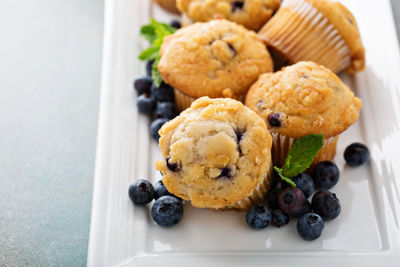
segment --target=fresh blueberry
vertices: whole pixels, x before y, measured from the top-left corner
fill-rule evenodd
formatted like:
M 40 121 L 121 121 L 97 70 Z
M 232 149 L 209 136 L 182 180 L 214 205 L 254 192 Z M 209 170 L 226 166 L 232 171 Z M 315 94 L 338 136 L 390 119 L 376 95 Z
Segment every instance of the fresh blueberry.
M 312 211 L 312 206 L 311 204 L 307 199 L 306 202 L 302 209 L 297 214 L 293 214 L 294 216 L 299 218 L 300 217 L 307 213 L 313 212 Z
M 312 207 L 314 211 L 325 219 L 327 220 L 331 220 L 335 218 L 339 215 L 341 211 L 341 207 L 340 203 L 335 194 L 330 192 L 327 190 L 322 190 L 315 193 L 312 199 Z
M 272 224 L 279 228 L 280 227 L 284 225 L 288 224 L 289 220 L 289 215 L 283 212 L 279 209 L 274 209 L 272 213 Z
M 175 27 L 173 28 L 180 29 L 181 27 L 181 23 L 177 20 L 173 20 L 170 22 L 170 26 Z
M 156 107 L 156 100 L 152 97 L 151 97 L 146 94 L 143 94 L 139 96 L 137 100 L 137 107 L 139 112 L 142 113 L 149 115 L 151 115 Z
M 314 183 L 312 177 L 305 173 L 301 173 L 296 176 L 291 178 L 294 183 L 296 184 L 296 188 L 298 188 L 303 191 L 304 194 L 307 199 L 314 191 Z M 288 183 L 284 182 L 283 183 L 285 188 L 290 186 Z
M 151 60 L 147 62 L 146 65 L 146 75 L 150 77 L 152 76 L 152 66 L 154 62 L 154 60 Z
M 267 200 L 268 206 L 272 209 L 279 209 L 279 205 L 278 198 L 282 190 L 280 188 L 276 187 L 267 194 Z
M 347 147 L 344 153 L 344 157 L 348 165 L 354 167 L 359 166 L 363 164 L 368 160 L 369 156 L 369 150 L 364 144 L 358 143 L 353 143 Z
M 339 179 L 340 173 L 338 168 L 335 163 L 328 161 L 324 161 L 317 164 L 314 169 L 312 175 L 315 187 L 321 189 L 329 189 L 335 186 L 337 183 Z
M 158 180 L 154 185 L 154 190 L 155 192 L 154 199 L 157 199 L 163 196 L 175 196 L 169 192 L 168 191 L 164 184 L 162 180 Z
M 268 115 L 267 119 L 269 124 L 273 127 L 281 127 L 281 125 L 280 114 L 278 113 L 272 113 Z
M 236 12 L 234 11 L 239 10 L 243 8 L 244 4 L 244 2 L 242 1 L 235 1 L 231 3 L 231 8 L 232 12 Z
M 248 225 L 252 228 L 258 230 L 266 227 L 271 223 L 272 219 L 272 215 L 270 211 L 266 205 L 258 204 L 260 205 L 255 205 L 249 208 L 246 214 L 246 220 Z
M 153 83 L 152 87 L 151 88 L 151 94 L 157 101 L 162 102 L 174 102 L 174 92 L 172 87 L 167 84 L 163 83 L 162 83 L 160 87 L 158 87 Z
M 151 183 L 150 182 L 146 180 L 140 179 L 130 186 L 128 192 L 129 197 L 134 204 L 139 205 L 145 205 L 152 201 L 154 197 L 155 192 L 153 187 Z
M 180 222 L 183 216 L 183 207 L 181 201 L 175 197 L 171 196 L 162 196 L 155 201 L 151 210 L 151 214 L 154 221 L 159 225 L 163 227 L 171 227 L 175 225 Z
M 284 212 L 295 216 L 301 213 L 304 208 L 306 204 L 306 199 L 303 192 L 300 189 L 296 188 L 285 188 L 280 194 L 278 198 L 278 201 L 280 209 Z
M 177 115 L 177 113 L 175 109 L 175 104 L 171 102 L 159 102 L 157 105 L 155 112 L 155 116 L 158 118 L 165 118 L 172 119 L 176 117 Z
M 152 79 L 149 77 L 141 77 L 134 80 L 134 87 L 138 95 L 146 94 L 150 94 L 150 89 L 152 85 Z
M 299 218 L 299 219 L 297 223 L 297 230 L 300 236 L 306 240 L 310 240 L 308 241 L 314 240 L 320 237 L 324 228 L 324 222 L 322 218 L 318 214 L 312 213 L 308 213 Z
M 158 132 L 163 125 L 169 120 L 165 118 L 158 118 L 152 122 L 150 126 L 150 130 L 151 136 L 152 136 L 154 140 L 158 142 L 160 136 Z
M 175 197 L 179 200 L 182 201 L 182 199 L 169 192 L 162 181 L 163 180 L 160 180 L 154 184 L 154 190 L 155 192 L 154 199 L 157 199 L 163 196 L 171 196 Z
M 180 171 L 181 167 L 181 166 L 178 165 L 178 163 L 171 162 L 171 158 L 169 155 L 166 159 L 166 164 L 168 169 L 174 172 L 176 172 Z

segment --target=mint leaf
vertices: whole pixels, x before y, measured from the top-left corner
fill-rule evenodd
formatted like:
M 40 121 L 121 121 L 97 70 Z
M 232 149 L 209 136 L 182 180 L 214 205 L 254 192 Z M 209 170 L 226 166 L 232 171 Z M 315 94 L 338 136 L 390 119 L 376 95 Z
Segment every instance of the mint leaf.
M 142 37 L 143 37 L 148 41 L 151 43 L 153 43 L 156 38 L 157 38 L 154 27 L 151 25 L 144 25 L 143 27 L 142 25 L 140 32 Z
M 152 17 L 150 24 L 154 29 L 157 38 L 162 38 L 171 34 L 175 32 L 176 30 L 175 28 L 167 24 L 158 22 L 153 18 Z
M 290 178 L 283 175 L 283 170 L 275 166 L 274 167 L 275 171 L 278 173 L 282 180 L 283 180 L 293 187 L 296 187 L 296 185 Z
M 157 68 L 159 62 L 161 57 L 159 53 L 162 43 L 165 37 L 175 32 L 175 28 L 167 24 L 159 22 L 152 18 L 150 24 L 142 26 L 140 31 L 142 36 L 151 43 L 151 46 L 146 49 L 142 51 L 138 57 L 141 60 L 154 60 L 154 63 L 152 65 L 152 76 L 153 82 L 156 86 L 160 86 L 162 82 L 162 77 Z
M 153 62 L 152 67 L 152 75 L 153 83 L 158 87 L 160 87 L 161 84 L 163 80 L 162 81 L 162 77 L 158 69 L 158 64 L 160 60 L 160 57 L 159 57 Z
M 286 158 L 283 166 L 282 171 L 283 176 L 287 177 L 291 177 L 295 176 L 300 173 L 305 171 L 312 163 L 318 152 L 323 146 L 323 134 L 311 134 L 313 135 L 308 135 L 297 140 L 292 146 Z
M 151 46 L 151 47 L 148 48 L 144 50 L 139 54 L 138 58 L 141 60 L 153 60 L 159 58 L 159 48 Z

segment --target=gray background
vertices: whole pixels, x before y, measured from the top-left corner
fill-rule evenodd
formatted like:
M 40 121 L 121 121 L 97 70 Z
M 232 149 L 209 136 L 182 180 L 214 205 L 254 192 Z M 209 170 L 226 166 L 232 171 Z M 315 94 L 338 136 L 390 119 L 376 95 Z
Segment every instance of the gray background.
M 99 96 L 103 22 L 103 0 L 0 0 L 0 262 L 0 266 L 81 266 L 86 264 L 91 205 Z M 392 0 L 397 15 L 400 11 L 400 0 Z M 400 22 L 400 16 L 396 15 L 398 27 Z

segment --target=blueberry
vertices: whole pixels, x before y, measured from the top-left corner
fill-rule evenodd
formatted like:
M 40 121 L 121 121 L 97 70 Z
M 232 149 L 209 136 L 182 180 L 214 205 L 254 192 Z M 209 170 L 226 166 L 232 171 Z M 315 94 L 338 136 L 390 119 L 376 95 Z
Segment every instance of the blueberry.
M 181 23 L 177 20 L 173 20 L 170 22 L 170 26 L 175 27 L 173 28 L 180 29 L 181 27 Z
M 305 205 L 306 205 L 306 199 L 303 192 L 300 189 L 296 188 L 287 188 L 281 192 L 278 198 L 278 201 L 280 209 L 284 212 L 295 216 L 299 214 L 303 210 Z
M 301 173 L 296 176 L 291 178 L 294 183 L 296 184 L 296 188 L 298 188 L 303 191 L 304 194 L 307 199 L 314 191 L 314 183 L 312 177 L 305 173 Z M 284 182 L 283 183 L 285 188 L 290 186 L 288 183 Z
M 272 209 L 279 209 L 279 207 L 278 198 L 282 190 L 280 188 L 276 187 L 276 188 L 270 191 L 269 192 L 267 195 L 267 200 L 268 206 Z
M 228 47 L 232 53 L 234 55 L 238 54 L 237 53 L 234 47 L 232 47 L 234 46 L 229 43 L 227 43 Z
M 155 193 L 154 195 L 154 199 L 157 199 L 163 196 L 175 196 L 169 192 L 168 191 L 164 184 L 162 180 L 158 180 L 154 185 L 154 189 Z
M 217 178 L 216 176 L 217 180 L 219 178 L 228 178 L 228 179 L 232 178 L 231 169 L 226 167 L 226 168 L 221 169 L 221 173 Z
M 306 240 L 314 240 L 320 237 L 324 228 L 324 222 L 322 218 L 317 214 L 313 213 L 307 213 L 300 218 L 297 223 L 297 230 L 300 236 L 304 238 Z
M 150 130 L 151 136 L 152 136 L 154 140 L 158 142 L 160 136 L 158 132 L 163 125 L 169 120 L 165 118 L 158 118 L 152 122 L 150 126 Z
M 151 183 L 150 182 L 146 180 L 140 179 L 130 186 L 128 192 L 129 197 L 134 204 L 139 205 L 145 205 L 152 201 L 154 197 L 155 192 L 153 187 Z
M 252 228 L 258 230 L 266 227 L 271 223 L 272 219 L 272 215 L 270 211 L 266 205 L 258 204 L 260 205 L 255 205 L 249 208 L 246 214 L 246 220 L 248 225 Z
M 313 212 L 312 211 L 312 206 L 311 204 L 307 199 L 306 202 L 302 209 L 296 214 L 293 214 L 294 216 L 299 218 L 300 217 L 307 213 Z
M 152 79 L 149 77 L 141 77 L 134 80 L 134 87 L 138 95 L 146 94 L 150 94 L 150 89 L 152 85 Z
M 279 228 L 280 227 L 284 225 L 288 224 L 289 220 L 289 218 L 288 214 L 285 213 L 278 209 L 274 209 L 272 213 L 272 224 Z
M 180 171 L 181 167 L 177 165 L 179 164 L 172 162 L 171 163 L 171 158 L 169 155 L 166 159 L 166 164 L 168 169 L 174 172 L 176 172 Z
M 324 161 L 317 164 L 314 169 L 312 175 L 315 187 L 321 189 L 329 189 L 335 186 L 337 183 L 339 179 L 340 173 L 338 168 L 335 163 L 328 161 Z
M 159 102 L 157 105 L 155 112 L 155 116 L 158 118 L 165 118 L 172 119 L 176 117 L 177 115 L 177 113 L 175 109 L 175 104 L 171 102 Z
M 150 77 L 152 76 L 152 66 L 154 62 L 154 60 L 151 60 L 147 62 L 146 65 L 146 75 Z
M 151 115 L 156 107 L 156 100 L 146 94 L 143 94 L 139 96 L 136 103 L 139 112 L 142 113 L 149 115 Z
M 175 197 L 171 196 L 162 196 L 156 200 L 152 207 L 151 212 L 152 217 L 155 222 L 159 225 L 163 227 L 171 227 L 175 225 L 180 222 L 183 216 L 183 209 L 182 202 Z
M 341 207 L 340 203 L 335 194 L 330 192 L 327 190 L 322 190 L 315 193 L 312 199 L 312 207 L 314 211 L 325 219 L 327 220 L 331 220 L 335 218 L 339 215 L 341 211 Z
M 232 12 L 235 12 L 238 8 L 239 10 L 243 8 L 244 4 L 244 2 L 242 1 L 235 1 L 231 3 L 231 8 Z
M 157 101 L 162 102 L 174 102 L 174 92 L 172 87 L 167 84 L 163 83 L 162 83 L 160 87 L 158 87 L 154 84 L 152 85 L 151 90 L 151 94 Z
M 369 151 L 367 147 L 363 144 L 359 143 L 353 143 L 347 147 L 344 153 L 344 157 L 348 165 L 354 167 L 359 166 L 363 164 L 368 160 L 369 156 Z
M 268 115 L 267 119 L 269 124 L 273 127 L 281 127 L 281 125 L 280 114 L 278 113 L 272 113 Z

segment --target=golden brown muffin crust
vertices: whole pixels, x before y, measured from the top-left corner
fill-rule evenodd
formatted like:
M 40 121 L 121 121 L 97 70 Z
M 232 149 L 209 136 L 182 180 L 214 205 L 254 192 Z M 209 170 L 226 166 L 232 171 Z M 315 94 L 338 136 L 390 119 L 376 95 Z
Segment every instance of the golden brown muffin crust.
M 245 0 L 241 1 L 233 0 L 178 0 L 177 5 L 180 11 L 185 14 L 189 18 L 196 22 L 203 22 L 218 18 L 224 18 L 242 25 L 251 30 L 258 31 L 270 18 L 279 7 L 282 0 Z
M 246 105 L 259 114 L 267 123 L 268 128 L 272 131 L 290 137 L 300 137 L 305 135 L 322 133 L 326 139 L 327 138 L 338 135 L 357 121 L 359 115 L 359 111 L 362 105 L 361 100 L 354 96 L 353 92 L 333 73 L 328 69 L 313 62 L 300 62 L 296 64 L 285 68 L 280 71 L 275 73 L 261 75 L 258 81 L 252 86 L 247 95 L 246 100 Z M 268 121 L 269 114 L 276 114 L 281 124 L 281 127 L 273 127 Z
M 166 37 L 160 50 L 161 58 L 158 68 L 165 82 L 188 96 L 196 98 L 203 96 L 216 97 L 230 97 L 238 99 L 245 94 L 261 73 L 270 72 L 273 68 L 273 63 L 267 50 L 256 34 L 235 23 L 224 20 L 214 20 L 206 23 L 198 23 L 185 27 Z
M 179 116 L 165 124 L 159 131 L 161 137 L 159 143 L 162 154 L 165 159 L 155 162 L 156 169 L 161 171 L 163 175 L 163 181 L 169 192 L 186 200 L 191 200 L 193 206 L 211 208 L 222 208 L 249 197 L 258 185 L 263 181 L 271 162 L 271 151 L 272 139 L 263 120 L 254 112 L 246 107 L 240 102 L 235 100 L 224 98 L 211 99 L 207 97 L 202 97 L 194 102 L 191 107 L 184 111 Z M 174 171 L 167 167 L 167 159 L 169 164 L 176 164 L 178 170 Z

